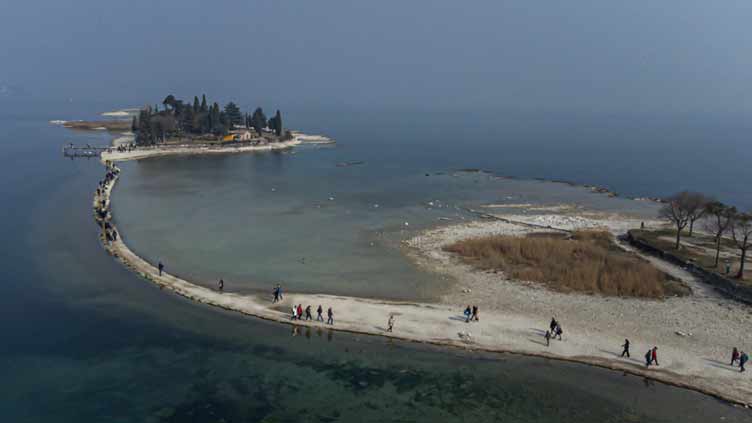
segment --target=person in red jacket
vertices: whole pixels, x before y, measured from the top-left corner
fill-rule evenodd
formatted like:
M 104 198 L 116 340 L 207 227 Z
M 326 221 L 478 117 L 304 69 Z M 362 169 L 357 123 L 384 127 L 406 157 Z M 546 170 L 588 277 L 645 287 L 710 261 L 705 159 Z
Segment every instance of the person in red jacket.
M 652 363 L 656 364 L 654 365 L 659 365 L 657 358 L 657 346 L 654 346 L 653 350 L 652 348 Z
M 730 365 L 733 366 L 735 362 L 739 361 L 740 355 L 738 350 L 735 346 L 732 351 L 731 361 Z

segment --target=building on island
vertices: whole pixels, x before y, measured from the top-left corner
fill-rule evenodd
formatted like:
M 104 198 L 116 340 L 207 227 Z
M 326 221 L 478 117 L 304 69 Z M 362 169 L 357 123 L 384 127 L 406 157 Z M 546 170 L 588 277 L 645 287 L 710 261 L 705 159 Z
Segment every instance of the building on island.
M 256 138 L 256 133 L 254 129 L 235 129 L 237 130 L 232 130 L 228 136 L 232 136 L 234 141 L 250 141 Z

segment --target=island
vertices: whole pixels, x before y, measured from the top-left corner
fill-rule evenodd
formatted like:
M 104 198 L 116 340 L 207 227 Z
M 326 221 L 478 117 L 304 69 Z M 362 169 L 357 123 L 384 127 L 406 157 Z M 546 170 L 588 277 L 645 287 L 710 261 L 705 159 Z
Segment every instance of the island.
M 100 157 L 105 161 L 117 161 L 141 159 L 149 157 L 180 154 L 216 154 L 235 153 L 265 150 L 276 150 L 287 149 L 303 143 L 312 144 L 334 144 L 332 139 L 322 135 L 312 135 L 285 128 L 281 111 L 277 110 L 273 117 L 268 118 L 261 107 L 256 107 L 252 113 L 245 113 L 231 100 L 222 109 L 217 102 L 207 103 L 206 95 L 194 96 L 192 105 L 176 99 L 174 95 L 167 95 L 161 103 L 140 108 L 103 113 L 108 119 L 87 121 L 81 120 L 72 121 L 56 120 L 51 122 L 74 130 L 105 130 L 118 135 L 112 142 L 112 146 L 76 146 L 70 143 L 62 148 L 65 156 Z
M 205 95 L 194 97 L 192 105 L 176 99 L 174 95 L 169 95 L 162 101 L 162 110 L 158 105 L 144 107 L 138 112 L 138 116 L 133 116 L 131 123 L 131 130 L 135 135 L 135 145 L 143 146 L 179 144 L 232 143 L 251 143 L 258 144 L 290 141 L 294 138 L 291 131 L 284 129 L 281 111 L 277 110 L 273 117 L 267 118 L 262 108 L 258 107 L 251 113 L 243 113 L 234 102 L 228 102 L 222 109 L 216 101 L 209 105 Z

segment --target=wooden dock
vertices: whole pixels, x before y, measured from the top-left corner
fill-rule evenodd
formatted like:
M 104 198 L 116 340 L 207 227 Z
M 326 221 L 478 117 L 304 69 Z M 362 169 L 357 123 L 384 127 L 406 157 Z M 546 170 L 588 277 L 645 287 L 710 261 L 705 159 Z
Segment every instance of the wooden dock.
M 95 146 L 89 145 L 77 146 L 71 143 L 67 145 L 63 146 L 62 150 L 64 157 L 68 157 L 72 158 L 79 157 L 87 157 L 85 158 L 100 157 L 101 152 L 111 150 L 111 146 Z

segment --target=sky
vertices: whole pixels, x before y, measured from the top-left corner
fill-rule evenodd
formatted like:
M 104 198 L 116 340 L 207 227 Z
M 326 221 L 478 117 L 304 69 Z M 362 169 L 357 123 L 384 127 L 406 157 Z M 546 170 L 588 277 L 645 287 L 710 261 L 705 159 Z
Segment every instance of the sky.
M 685 0 L 471 1 L 309 1 L 187 1 L 28 0 L 3 4 L 0 21 L 0 84 L 12 88 L 13 95 L 41 99 L 68 99 L 81 102 L 119 99 L 123 104 L 136 105 L 160 101 L 168 92 L 185 99 L 203 91 L 216 97 L 292 107 L 318 107 L 496 108 L 623 112 L 716 114 L 741 116 L 752 113 L 752 37 L 749 32 L 752 4 L 747 0 L 701 1 Z

